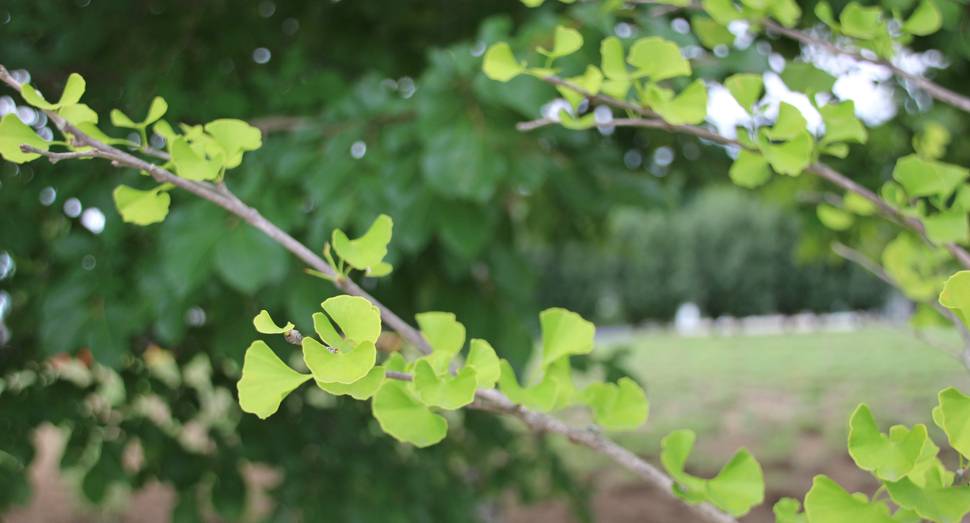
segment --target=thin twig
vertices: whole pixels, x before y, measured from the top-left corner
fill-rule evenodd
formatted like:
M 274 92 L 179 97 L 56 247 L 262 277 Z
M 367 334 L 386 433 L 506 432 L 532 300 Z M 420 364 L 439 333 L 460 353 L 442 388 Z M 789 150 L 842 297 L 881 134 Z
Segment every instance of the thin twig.
M 100 156 L 111 160 L 114 165 L 131 167 L 147 172 L 158 182 L 169 183 L 212 202 L 235 214 L 266 234 L 317 271 L 335 277 L 334 271 L 321 257 L 264 218 L 258 211 L 244 204 L 226 188 L 193 182 L 179 177 L 167 170 L 90 137 L 52 111 L 47 111 L 48 116 L 63 134 L 73 136 L 75 146 L 89 146 L 98 150 Z M 575 443 L 585 445 L 612 458 L 619 464 L 628 468 L 674 500 L 672 479 L 638 456 L 600 435 L 576 427 L 572 427 L 548 415 L 534 412 L 513 403 L 498 390 L 476 391 L 477 402 L 469 407 L 480 408 L 517 417 L 532 429 L 563 434 Z M 380 310 L 382 321 L 426 354 L 432 351 L 424 336 L 347 278 L 342 278 L 333 284 L 348 294 L 366 298 Z M 737 523 L 736 519 L 706 503 L 688 507 L 706 521 L 712 523 Z M 0 79 L 11 85 L 19 91 L 20 87 L 0 64 Z M 389 371 L 385 374 L 393 379 L 407 379 L 410 375 Z
M 23 144 L 20 146 L 21 152 L 27 154 L 31 153 L 41 155 L 47 157 L 51 163 L 56 163 L 59 161 L 67 159 L 88 158 L 100 157 L 100 155 L 96 149 L 91 149 L 83 151 L 77 151 L 60 153 L 52 152 L 34 147 L 27 144 Z

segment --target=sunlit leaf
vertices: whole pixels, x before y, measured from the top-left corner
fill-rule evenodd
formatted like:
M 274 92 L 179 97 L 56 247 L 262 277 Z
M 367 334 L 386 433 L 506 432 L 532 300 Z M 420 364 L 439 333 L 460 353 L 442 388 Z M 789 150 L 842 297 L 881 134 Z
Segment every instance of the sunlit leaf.
M 253 320 L 254 325 L 257 331 L 266 334 L 280 334 L 285 333 L 291 330 L 296 326 L 288 321 L 284 327 L 277 326 L 269 314 L 266 310 L 262 310 Z
M 229 119 L 220 119 L 207 123 L 204 127 L 205 131 L 216 140 L 225 153 L 226 163 L 226 169 L 237 167 L 241 162 L 243 152 L 256 150 L 262 146 L 260 130 L 241 120 Z
M 254 341 L 245 354 L 242 376 L 237 385 L 240 405 L 243 411 L 255 414 L 264 419 L 276 412 L 282 400 L 297 387 L 311 378 L 311 376 L 298 373 L 289 367 L 262 341 Z
M 560 308 L 553 308 L 543 311 L 540 315 L 540 320 L 543 337 L 543 347 L 542 366 L 545 367 L 565 356 L 587 354 L 591 352 L 594 346 L 595 326 L 590 322 L 582 318 L 579 314 Z
M 465 367 L 470 367 L 475 369 L 478 377 L 478 389 L 491 389 L 499 379 L 501 374 L 501 370 L 499 360 L 494 350 L 487 341 L 479 339 L 472 339 L 470 343 L 470 348 L 468 356 L 465 363 Z
M 612 36 L 606 38 L 602 41 L 600 50 L 602 59 L 601 65 L 602 73 L 611 80 L 618 81 L 628 81 L 630 77 L 624 58 L 624 51 L 622 43 L 618 38 Z
M 429 408 L 409 392 L 405 383 L 398 380 L 386 380 L 372 399 L 372 412 L 384 431 L 398 440 L 411 443 L 418 447 L 426 447 L 439 442 L 447 435 L 447 423 L 444 418 L 431 412 Z
M 861 469 L 873 472 L 880 480 L 897 481 L 913 471 L 927 439 L 926 427 L 919 423 L 910 430 L 900 426 L 894 426 L 888 435 L 880 433 L 868 405 L 861 403 L 852 416 L 849 423 L 848 450 L 850 455 Z
M 459 352 L 464 344 L 466 333 L 464 325 L 457 321 L 454 313 L 440 312 L 427 312 L 415 315 L 418 324 L 433 349 L 453 356 Z
M 374 366 L 376 359 L 376 349 L 374 343 L 370 341 L 365 341 L 359 344 L 349 352 L 339 351 L 335 354 L 312 337 L 305 337 L 302 341 L 304 360 L 315 379 L 320 382 L 331 383 L 351 384 L 366 376 Z
M 541 47 L 537 47 L 538 52 L 551 58 L 556 58 L 569 55 L 577 51 L 582 47 L 583 39 L 579 32 L 573 29 L 560 25 L 556 27 L 554 35 L 554 44 L 552 50 L 547 50 Z
M 99 120 L 98 114 L 85 104 L 79 103 L 63 107 L 59 109 L 58 114 L 71 123 L 76 125 L 84 123 L 88 123 L 97 124 Z
M 797 176 L 811 163 L 811 154 L 814 144 L 814 140 L 808 131 L 804 130 L 792 140 L 778 144 L 771 143 L 763 128 L 759 135 L 758 144 L 765 158 L 774 170 L 780 174 L 792 176 Z
M 168 193 L 163 191 L 166 185 L 160 185 L 153 189 L 146 191 L 141 191 L 125 185 L 120 185 L 113 191 L 113 196 L 116 206 L 124 221 L 142 226 L 163 221 L 168 213 L 171 199 Z
M 344 232 L 338 229 L 333 230 L 332 241 L 333 248 L 345 262 L 357 269 L 363 270 L 380 264 L 387 253 L 387 246 L 391 240 L 393 224 L 392 219 L 388 216 L 381 213 L 375 220 L 366 233 L 358 239 L 350 240 Z
M 732 165 L 729 171 L 729 176 L 734 183 L 740 186 L 750 188 L 761 186 L 769 180 L 771 175 L 767 162 L 763 156 L 743 148 L 738 157 Z
M 59 101 L 54 104 L 50 103 L 43 99 L 39 92 L 27 83 L 21 84 L 22 91 L 21 93 L 25 101 L 30 104 L 41 109 L 52 110 L 76 104 L 84 93 L 86 86 L 85 80 L 78 73 L 72 73 L 69 77 Z
M 746 74 L 736 74 L 725 79 L 724 84 L 732 95 L 746 111 L 750 111 L 752 107 L 761 97 L 763 90 L 763 81 L 761 75 L 744 73 Z
M 4 116 L 0 122 L 0 154 L 5 160 L 20 164 L 37 158 L 41 155 L 34 153 L 23 153 L 20 148 L 23 143 L 45 151 L 49 150 L 49 144 L 39 136 L 28 126 L 22 122 L 15 112 Z
M 651 81 L 655 82 L 673 77 L 691 75 L 691 68 L 689 62 L 682 56 L 679 45 L 659 37 L 649 37 L 637 40 L 630 49 L 627 61 L 637 69 L 633 76 L 638 77 L 650 76 Z
M 208 159 L 194 151 L 183 135 L 172 141 L 170 147 L 172 161 L 175 165 L 177 174 L 183 178 L 195 181 L 212 180 L 217 178 L 222 170 L 224 158 L 224 153 L 220 152 L 218 156 Z
M 556 404 L 558 389 L 558 379 L 547 375 L 539 384 L 529 388 L 522 388 L 519 384 L 513 369 L 509 363 L 503 359 L 500 364 L 501 372 L 499 383 L 501 390 L 512 402 L 540 412 L 550 411 Z
M 328 383 L 316 381 L 317 385 L 323 390 L 334 395 L 349 395 L 358 400 L 365 400 L 373 396 L 381 387 L 385 379 L 385 368 L 380 366 L 376 366 L 369 371 L 364 377 L 350 384 L 334 383 Z
M 805 511 L 810 522 L 841 523 L 894 523 L 885 504 L 881 503 L 870 503 L 863 494 L 851 495 L 827 476 L 819 475 L 814 478 L 812 487 L 805 498 Z
M 426 405 L 438 407 L 448 410 L 455 410 L 471 403 L 474 399 L 478 383 L 475 368 L 466 366 L 455 377 L 446 372 L 439 376 L 426 360 L 418 360 L 414 369 L 414 377 L 412 382 L 416 396 Z
M 507 82 L 525 71 L 526 67 L 526 62 L 517 62 L 508 44 L 502 42 L 493 45 L 487 50 L 484 56 L 483 66 L 483 70 L 489 78 L 503 82 Z
M 586 387 L 580 395 L 580 401 L 590 406 L 593 411 L 596 423 L 607 430 L 624 431 L 634 430 L 647 421 L 649 407 L 644 392 L 636 382 L 629 378 L 623 377 L 616 384 L 599 382 L 592 383 Z

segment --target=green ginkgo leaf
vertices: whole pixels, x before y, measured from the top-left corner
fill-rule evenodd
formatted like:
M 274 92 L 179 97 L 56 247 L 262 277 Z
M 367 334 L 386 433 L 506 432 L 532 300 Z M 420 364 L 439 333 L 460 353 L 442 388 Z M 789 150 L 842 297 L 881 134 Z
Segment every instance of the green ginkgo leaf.
M 233 168 L 241 164 L 243 152 L 248 151 L 253 151 L 261 147 L 262 143 L 261 139 L 262 135 L 261 131 L 242 120 L 230 119 L 220 119 L 207 123 L 204 127 L 205 131 L 220 145 L 225 154 L 227 170 Z
M 553 50 L 547 50 L 541 47 L 537 47 L 537 52 L 551 58 L 556 58 L 569 55 L 577 51 L 582 47 L 583 39 L 580 33 L 574 29 L 560 25 L 555 28 Z
M 618 38 L 610 36 L 606 38 L 602 41 L 600 50 L 602 59 L 601 66 L 602 73 L 610 80 L 619 81 L 628 81 L 631 77 L 624 60 L 624 50 L 621 42 Z
M 538 384 L 530 388 L 521 388 L 512 367 L 506 360 L 502 359 L 500 363 L 501 373 L 499 381 L 501 390 L 512 402 L 540 412 L 544 412 L 552 410 L 556 404 L 559 386 L 556 378 L 548 375 Z
M 453 313 L 441 312 L 427 312 L 414 315 L 422 332 L 435 352 L 441 352 L 453 356 L 458 354 L 464 344 L 466 333 L 464 325 L 456 321 L 456 317 Z
M 475 369 L 477 374 L 479 389 L 492 389 L 501 376 L 501 370 L 499 360 L 494 350 L 487 341 L 479 339 L 472 339 L 470 343 L 470 349 L 465 364 L 466 367 L 470 367 Z
M 864 126 L 855 115 L 854 102 L 850 100 L 838 104 L 830 103 L 818 109 L 826 126 L 826 131 L 820 143 L 825 144 L 840 142 L 847 142 L 866 143 L 868 134 Z
M 786 141 L 794 139 L 803 133 L 806 129 L 807 121 L 798 109 L 790 104 L 782 102 L 779 107 L 779 115 L 774 125 L 763 130 L 764 135 L 774 141 Z
M 970 510 L 970 486 L 961 486 L 953 487 L 946 484 L 940 471 L 943 467 L 939 465 L 930 471 L 929 476 L 935 476 L 936 480 L 920 486 L 909 477 L 904 478 L 896 482 L 884 482 L 887 490 L 895 503 L 904 508 L 913 510 L 923 518 L 940 523 L 959 523 Z
M 395 352 L 384 361 L 382 365 L 386 371 L 408 372 L 408 363 L 401 354 L 400 352 Z
M 773 511 L 776 523 L 808 523 L 807 515 L 803 512 L 799 512 L 802 504 L 796 499 L 786 497 L 781 499 L 773 506 Z
M 282 400 L 297 387 L 311 378 L 311 376 L 298 373 L 289 367 L 262 341 L 254 341 L 245 354 L 241 380 L 237 384 L 240 406 L 243 411 L 254 414 L 264 419 L 276 412 Z
M 335 383 L 329 383 L 316 381 L 317 385 L 323 390 L 334 395 L 349 395 L 358 400 L 365 400 L 373 396 L 381 387 L 385 379 L 386 369 L 380 366 L 375 366 L 362 378 L 350 384 Z
M 882 11 L 879 6 L 863 7 L 854 1 L 847 4 L 840 15 L 841 29 L 846 35 L 865 40 L 876 38 L 880 31 L 885 31 L 885 24 L 879 21 Z
M 540 313 L 540 320 L 543 337 L 543 344 L 542 367 L 546 367 L 564 356 L 587 354 L 593 350 L 594 344 L 595 326 L 590 322 L 582 318 L 579 314 L 560 308 L 551 308 Z M 503 369 L 503 378 L 505 373 Z
M 255 317 L 253 321 L 255 327 L 257 331 L 266 334 L 280 334 L 288 332 L 294 328 L 294 324 L 287 322 L 284 327 L 277 326 L 269 314 L 266 310 L 262 310 L 260 314 Z
M 168 193 L 163 191 L 172 185 L 162 184 L 153 189 L 146 191 L 138 190 L 125 185 L 118 185 L 112 194 L 118 210 L 125 222 L 132 223 L 143 226 L 164 221 L 168 213 L 171 199 Z
M 387 246 L 391 240 L 393 223 L 389 216 L 381 214 L 375 220 L 366 233 L 358 239 L 350 240 L 342 230 L 334 229 L 332 237 L 332 245 L 341 258 L 352 267 L 362 270 L 378 265 L 387 253 Z
M 580 395 L 580 401 L 588 405 L 593 411 L 597 425 L 608 430 L 621 431 L 627 431 L 634 430 L 645 422 L 648 416 L 649 406 L 642 388 L 630 378 L 623 377 L 616 384 L 599 382 L 595 382 L 586 387 Z
M 748 188 L 754 188 L 762 185 L 770 179 L 771 173 L 767 162 L 763 156 L 743 148 L 738 157 L 732 165 L 729 171 L 729 176 L 733 182 L 737 185 Z
M 929 239 L 936 243 L 951 242 L 966 243 L 970 229 L 968 226 L 967 214 L 966 210 L 959 208 L 953 208 L 946 211 L 941 212 L 935 215 L 923 217 L 922 221 L 926 229 L 926 234 Z
M 385 276 L 389 274 L 393 271 L 393 266 L 386 262 L 381 262 L 365 269 L 365 275 L 368 277 L 376 278 Z
M 943 427 L 951 447 L 964 456 L 970 456 L 970 398 L 951 387 L 939 393 L 939 400 Z
M 956 165 L 932 161 L 925 161 L 915 154 L 907 156 L 898 159 L 893 172 L 893 178 L 901 184 L 910 196 L 937 196 L 948 198 L 956 188 L 960 186 L 970 174 L 970 170 Z
M 6 161 L 20 164 L 38 158 L 39 154 L 22 152 L 20 146 L 26 144 L 45 151 L 49 150 L 49 144 L 39 136 L 28 126 L 22 122 L 15 112 L 4 116 L 0 122 L 0 153 Z
M 351 384 L 367 375 L 374 366 L 376 359 L 376 348 L 373 342 L 367 341 L 360 343 L 349 352 L 341 351 L 335 353 L 312 337 L 305 337 L 302 341 L 304 359 L 315 380 L 327 383 Z
M 406 384 L 398 380 L 386 380 L 372 399 L 372 412 L 385 432 L 400 441 L 411 443 L 418 447 L 426 447 L 439 442 L 447 435 L 447 421 L 439 415 L 432 413 L 430 409 L 408 391 Z
M 175 165 L 176 172 L 180 177 L 190 180 L 197 181 L 212 180 L 218 178 L 222 170 L 225 157 L 223 152 L 219 152 L 217 156 L 207 159 L 204 153 L 197 152 L 187 141 L 184 135 L 170 141 L 170 149 L 172 161 Z
M 133 122 L 129 117 L 119 110 L 115 109 L 111 111 L 110 115 L 112 124 L 118 127 L 137 129 L 144 129 L 149 125 L 160 119 L 167 111 L 168 107 L 167 103 L 163 98 L 156 96 L 152 101 L 148 113 L 143 121 L 139 123 Z
M 921 424 L 915 425 L 912 430 L 899 426 L 892 427 L 889 435 L 880 433 L 868 405 L 861 403 L 850 419 L 849 425 L 848 448 L 849 453 L 859 468 L 870 471 L 880 479 L 888 481 L 897 481 L 913 471 L 927 441 L 926 427 Z
M 781 75 L 782 80 L 791 90 L 811 95 L 815 93 L 830 92 L 836 81 L 835 77 L 817 68 L 811 62 L 788 62 L 785 68 Z
M 636 78 L 648 76 L 654 82 L 679 76 L 687 76 L 691 74 L 691 68 L 689 63 L 683 56 L 679 46 L 675 43 L 656 36 L 637 40 L 630 49 L 627 61 L 637 69 L 633 75 Z
M 805 511 L 810 522 L 839 523 L 896 523 L 890 516 L 886 504 L 877 502 L 870 503 L 864 494 L 850 494 L 831 479 L 823 475 L 819 475 L 814 478 L 812 487 L 805 497 Z
M 760 99 L 763 91 L 763 81 L 761 75 L 755 74 L 743 73 L 733 75 L 727 78 L 724 82 L 725 86 L 742 107 L 747 111 L 751 111 L 752 106 Z
M 66 120 L 75 125 L 86 123 L 97 124 L 99 120 L 98 114 L 85 104 L 78 103 L 72 105 L 63 107 L 58 110 L 59 115 Z
M 811 155 L 814 144 L 814 140 L 808 131 L 803 129 L 801 133 L 793 139 L 779 144 L 773 144 L 765 134 L 766 130 L 762 129 L 759 134 L 758 145 L 765 158 L 774 170 L 780 174 L 792 176 L 798 176 L 811 162 Z
M 483 70 L 489 78 L 498 81 L 507 82 L 526 71 L 526 62 L 522 61 L 521 63 L 516 60 L 508 44 L 504 42 L 500 42 L 489 47 L 484 56 L 483 66 Z
M 42 97 L 38 91 L 28 84 L 21 84 L 22 89 L 21 93 L 25 101 L 31 105 L 40 109 L 53 110 L 72 105 L 77 104 L 86 89 L 86 82 L 78 73 L 72 73 L 69 77 L 61 96 L 60 100 L 55 104 L 49 103 Z
M 426 360 L 417 360 L 414 369 L 414 377 L 412 383 L 416 397 L 429 406 L 433 406 L 448 410 L 455 410 L 471 403 L 474 399 L 478 383 L 475 368 L 466 366 L 455 377 L 445 372 L 439 376 Z
M 692 430 L 679 430 L 671 433 L 662 440 L 661 463 L 674 480 L 673 493 L 690 504 L 707 501 L 735 517 L 747 514 L 753 506 L 761 504 L 764 500 L 764 482 L 761 467 L 747 449 L 739 449 L 732 458 L 721 470 L 715 478 L 708 480 L 692 476 L 683 470 L 697 435 Z
M 942 26 L 942 15 L 938 7 L 931 1 L 927 0 L 923 0 L 903 25 L 903 30 L 915 35 L 924 36 L 932 34 L 939 30 Z
M 646 100 L 651 109 L 658 114 L 668 123 L 672 125 L 698 124 L 704 121 L 707 115 L 707 109 L 708 97 L 707 90 L 702 80 L 696 80 L 674 98 L 672 91 L 650 84 L 646 91 Z
M 843 231 L 848 229 L 854 224 L 855 216 L 839 208 L 826 203 L 822 203 L 817 206 L 817 215 L 820 222 L 828 228 L 837 231 Z
M 964 324 L 970 327 L 970 271 L 959 271 L 948 279 L 944 284 L 944 288 L 939 297 L 939 302 L 957 316 Z M 936 419 L 935 413 L 934 409 L 934 419 Z
M 381 328 L 380 310 L 365 298 L 343 295 L 330 298 L 321 304 L 322 308 L 326 311 L 341 330 L 343 335 L 338 334 L 332 322 L 323 313 L 315 313 L 313 317 L 315 330 L 324 343 L 340 352 L 348 352 L 366 340 L 375 344 L 380 335 Z
M 588 65 L 585 73 L 583 76 L 567 78 L 566 81 L 583 89 L 590 95 L 595 95 L 599 93 L 603 80 L 603 76 L 599 69 L 592 65 Z M 562 86 L 557 86 L 557 89 L 560 93 L 575 109 L 587 96 L 573 89 Z

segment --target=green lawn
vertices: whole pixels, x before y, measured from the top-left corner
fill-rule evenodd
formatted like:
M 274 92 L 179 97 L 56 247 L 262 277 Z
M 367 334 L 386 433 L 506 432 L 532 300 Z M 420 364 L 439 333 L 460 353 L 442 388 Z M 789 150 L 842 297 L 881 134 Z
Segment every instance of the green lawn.
M 749 336 L 682 337 L 671 334 L 640 334 L 606 343 L 599 350 L 627 350 L 624 367 L 644 386 L 650 405 L 650 417 L 645 427 L 636 433 L 613 435 L 630 449 L 652 456 L 659 454 L 661 438 L 673 429 L 690 428 L 699 433 L 695 454 L 700 469 L 717 468 L 740 446 L 747 446 L 764 462 L 789 460 L 808 446 L 825 446 L 825 452 L 845 454 L 846 420 L 860 402 L 869 404 L 883 432 L 894 424 L 926 423 L 938 444 L 946 441 L 942 433 L 932 425 L 931 410 L 937 403 L 937 392 L 951 386 L 970 393 L 970 375 L 958 361 L 941 350 L 916 339 L 906 331 L 874 326 L 852 332 Z M 957 341 L 955 333 L 941 332 L 934 336 L 955 346 Z M 576 465 L 588 470 L 599 465 L 587 455 Z

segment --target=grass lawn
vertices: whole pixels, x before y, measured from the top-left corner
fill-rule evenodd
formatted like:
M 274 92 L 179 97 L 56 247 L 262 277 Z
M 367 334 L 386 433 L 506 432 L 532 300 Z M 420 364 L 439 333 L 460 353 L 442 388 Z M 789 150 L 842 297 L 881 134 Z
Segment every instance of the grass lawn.
M 699 436 L 691 461 L 698 472 L 716 472 L 740 445 L 750 449 L 768 470 L 774 464 L 788 470 L 801 459 L 807 468 L 845 455 L 846 421 L 860 402 L 868 403 L 884 433 L 893 424 L 926 423 L 935 442 L 945 445 L 945 435 L 932 424 L 931 409 L 938 404 L 937 392 L 951 386 L 970 394 L 970 373 L 953 357 L 903 331 L 878 325 L 851 332 L 750 336 L 682 337 L 668 333 L 638 334 L 609 341 L 599 349 L 626 351 L 624 367 L 646 388 L 651 414 L 645 428 L 633 433 L 611 435 L 630 449 L 654 458 L 659 455 L 661 438 L 674 429 L 692 428 Z M 584 452 L 572 458 L 573 465 L 591 472 L 606 464 Z M 932 334 L 956 347 L 956 334 L 945 331 Z

